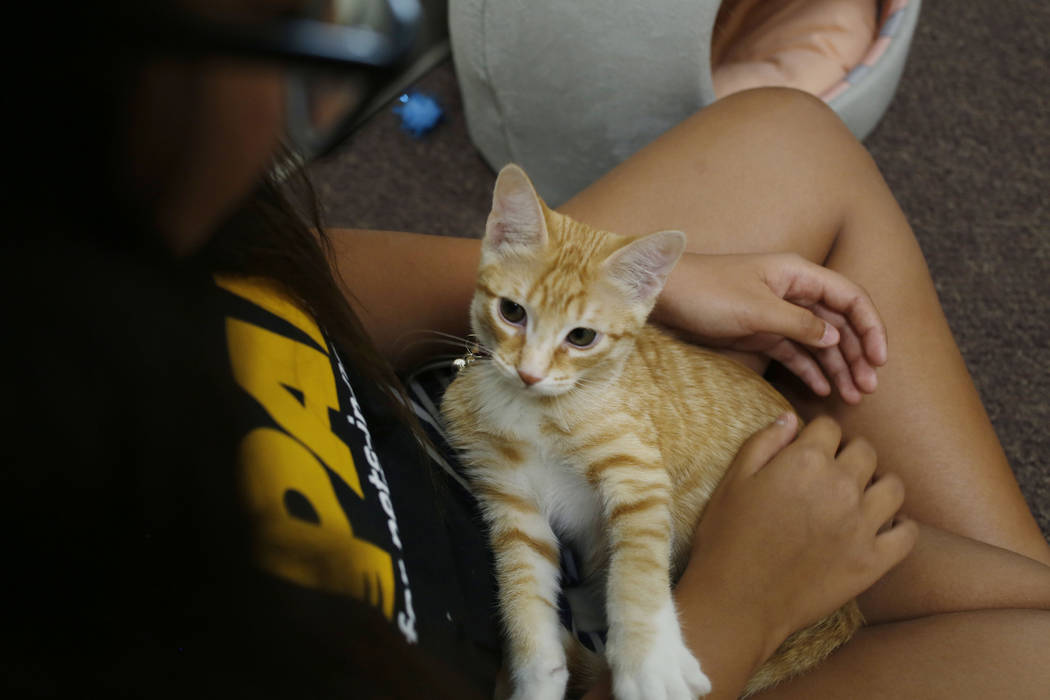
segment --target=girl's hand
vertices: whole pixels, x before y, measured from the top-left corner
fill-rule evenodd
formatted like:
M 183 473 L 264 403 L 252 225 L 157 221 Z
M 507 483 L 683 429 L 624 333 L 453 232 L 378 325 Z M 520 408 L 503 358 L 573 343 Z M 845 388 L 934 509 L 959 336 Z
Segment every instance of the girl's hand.
M 790 413 L 747 441 L 707 506 L 695 535 L 691 559 L 675 591 L 688 627 L 690 596 L 707 598 L 731 613 L 738 627 L 760 631 L 754 636 L 762 650 L 753 658 L 764 661 L 789 634 L 820 619 L 868 588 L 907 555 L 916 541 L 917 525 L 911 520 L 893 520 L 905 497 L 901 480 L 892 474 L 876 475 L 876 456 L 869 444 L 859 438 L 840 446 L 841 430 L 834 420 L 823 417 L 815 420 L 794 439 L 799 419 Z
M 779 362 L 803 380 L 819 396 L 831 394 L 830 377 L 845 402 L 855 404 L 877 387 L 875 367 L 885 364 L 887 356 L 886 330 L 870 296 L 860 287 L 839 274 L 793 254 L 703 255 L 685 254 L 672 273 L 657 306 L 654 319 L 687 332 L 704 345 L 761 353 Z

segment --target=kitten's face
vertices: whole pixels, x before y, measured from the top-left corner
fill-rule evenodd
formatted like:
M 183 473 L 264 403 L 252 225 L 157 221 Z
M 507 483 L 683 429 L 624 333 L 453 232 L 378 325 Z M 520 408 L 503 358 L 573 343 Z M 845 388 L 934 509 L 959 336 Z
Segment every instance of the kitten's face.
M 473 328 L 482 345 L 491 352 L 493 366 L 508 383 L 534 396 L 558 396 L 616 374 L 625 356 L 633 349 L 635 335 L 641 328 L 666 277 L 684 246 L 684 236 L 677 232 L 665 232 L 634 240 L 592 229 L 545 208 L 521 170 L 510 165 L 500 173 L 486 231 L 477 288 L 471 310 Z
M 491 350 L 493 363 L 511 384 L 536 395 L 556 396 L 615 372 L 619 361 L 633 347 L 633 337 L 644 318 L 633 315 L 607 286 L 563 270 L 545 268 L 543 257 L 531 260 L 522 259 L 483 269 L 472 309 L 474 329 L 483 345 Z

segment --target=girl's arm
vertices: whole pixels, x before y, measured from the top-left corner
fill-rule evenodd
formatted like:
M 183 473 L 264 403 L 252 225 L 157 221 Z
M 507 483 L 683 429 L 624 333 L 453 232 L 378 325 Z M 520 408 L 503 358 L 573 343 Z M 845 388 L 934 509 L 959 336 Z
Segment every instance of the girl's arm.
M 351 304 L 380 350 L 401 370 L 436 352 L 454 354 L 463 350 L 463 345 L 453 345 L 439 338 L 438 333 L 464 338 L 469 332 L 468 315 L 480 253 L 480 240 L 473 239 L 373 230 L 328 229 L 335 251 L 335 266 L 344 283 Z

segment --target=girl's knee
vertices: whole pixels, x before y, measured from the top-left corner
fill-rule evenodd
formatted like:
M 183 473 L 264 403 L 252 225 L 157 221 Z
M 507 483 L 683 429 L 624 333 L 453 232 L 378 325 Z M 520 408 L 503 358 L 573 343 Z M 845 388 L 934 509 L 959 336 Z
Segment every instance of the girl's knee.
M 789 88 L 759 88 L 730 95 L 704 110 L 706 128 L 720 132 L 718 137 L 725 145 L 738 149 L 760 149 L 759 156 L 800 176 L 807 175 L 833 174 L 835 178 L 869 177 L 878 172 L 869 154 L 834 111 L 823 101 L 809 93 Z
M 707 109 L 724 111 L 745 128 L 780 133 L 786 136 L 792 135 L 819 134 L 829 138 L 841 139 L 859 146 L 859 143 L 836 113 L 822 100 L 806 92 L 791 88 L 764 87 L 744 91 L 725 97 Z

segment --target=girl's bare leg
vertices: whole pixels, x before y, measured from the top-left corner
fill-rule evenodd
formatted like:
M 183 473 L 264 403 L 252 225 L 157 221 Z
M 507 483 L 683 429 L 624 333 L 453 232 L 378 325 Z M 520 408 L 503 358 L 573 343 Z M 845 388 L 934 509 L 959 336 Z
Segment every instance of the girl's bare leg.
M 945 320 L 924 260 L 909 225 L 866 151 L 823 103 L 800 92 L 774 89 L 743 92 L 714 104 L 653 143 L 560 208 L 564 212 L 605 229 L 633 235 L 674 227 L 688 234 L 692 251 L 706 253 L 795 252 L 837 271 L 866 288 L 878 307 L 889 332 L 889 363 L 878 372 L 879 389 L 856 406 L 808 396 L 795 397 L 802 413 L 829 412 L 841 421 L 847 434 L 863 435 L 875 445 L 881 462 L 903 477 L 908 489 L 905 510 L 917 520 L 1050 563 L 1050 549 L 1027 507 Z
M 946 322 L 924 260 L 911 229 L 868 154 L 826 106 L 801 92 L 773 89 L 741 93 L 722 100 L 672 130 L 559 209 L 601 228 L 634 235 L 673 227 L 687 232 L 694 253 L 795 252 L 837 271 L 866 288 L 882 314 L 889 336 L 889 363 L 878 371 L 879 389 L 856 406 L 800 393 L 792 397 L 803 414 L 830 413 L 841 422 L 847 435 L 863 435 L 875 445 L 881 464 L 900 475 L 908 488 L 904 511 L 925 524 L 914 553 L 860 599 L 871 625 L 818 669 L 767 694 L 771 697 L 1040 697 L 1050 685 L 1046 672 L 1050 632 L 1050 556 L 1050 547 L 1030 514 Z M 750 363 L 761 371 L 766 362 L 753 357 Z
M 934 616 L 862 629 L 852 641 L 833 655 L 815 671 L 754 698 L 912 698 L 953 700 L 1003 698 L 1022 700 L 1043 700 L 1050 685 L 1050 665 L 1047 660 L 1050 643 L 1050 612 L 1029 610 L 983 610 Z

